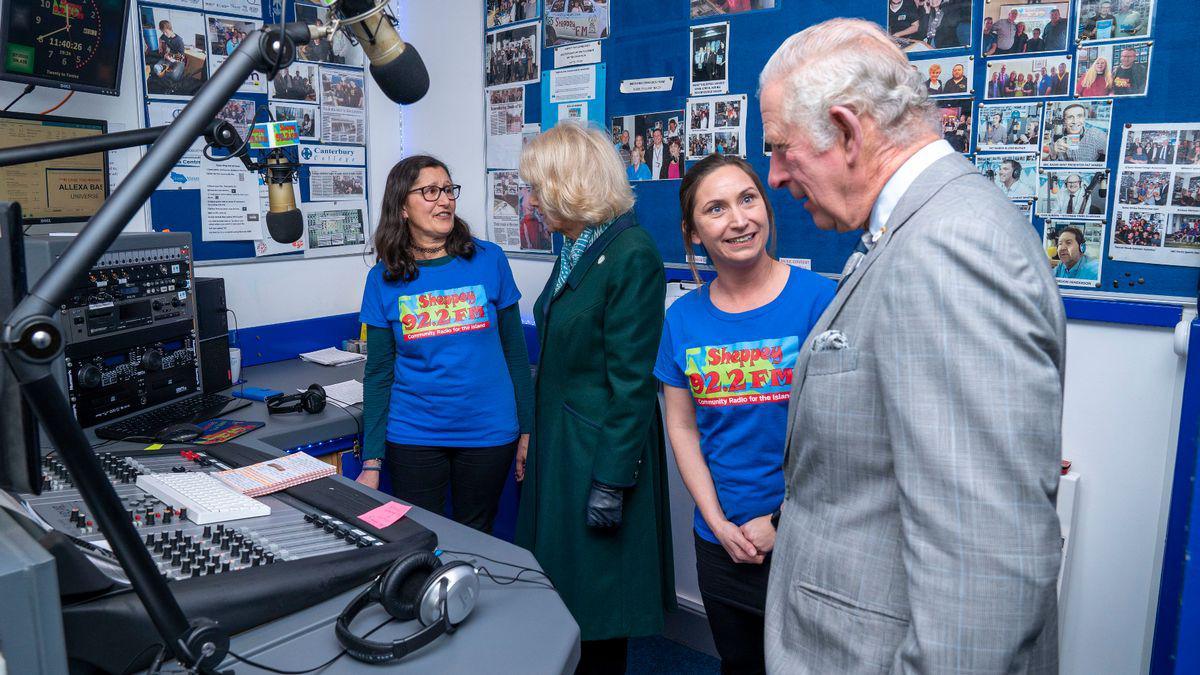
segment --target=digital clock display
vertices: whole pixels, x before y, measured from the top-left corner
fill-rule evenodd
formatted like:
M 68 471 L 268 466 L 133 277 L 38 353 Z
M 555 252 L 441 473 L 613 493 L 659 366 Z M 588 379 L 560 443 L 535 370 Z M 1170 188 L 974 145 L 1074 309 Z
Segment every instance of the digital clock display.
M 0 78 L 8 80 L 114 95 L 118 95 L 122 55 L 129 2 L 125 0 L 4 0 L 3 33 L 0 37 Z

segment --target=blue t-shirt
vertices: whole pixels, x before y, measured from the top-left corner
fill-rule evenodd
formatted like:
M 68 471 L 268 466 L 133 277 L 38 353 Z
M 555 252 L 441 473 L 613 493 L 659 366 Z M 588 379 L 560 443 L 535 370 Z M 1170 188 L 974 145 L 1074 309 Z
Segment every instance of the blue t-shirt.
M 724 516 L 739 526 L 752 519 L 773 513 L 781 505 L 785 492 L 783 465 L 786 437 L 786 418 L 794 368 L 800 347 L 836 292 L 835 282 L 809 271 L 792 267 L 786 286 L 774 300 L 754 310 L 733 314 L 722 311 L 711 302 L 708 284 L 676 300 L 668 310 L 654 373 L 665 385 L 687 389 L 693 393 L 701 451 L 708 466 Z M 719 543 L 697 508 L 693 527 L 704 540 Z
M 1076 264 L 1074 268 L 1068 269 L 1065 263 L 1061 262 L 1054 268 L 1054 274 L 1055 278 L 1076 279 L 1099 280 L 1099 269 L 1096 261 L 1086 257 L 1082 257 Z
M 516 303 L 521 298 L 505 256 L 495 244 L 475 239 L 476 253 L 470 260 L 456 258 L 443 265 L 419 267 L 419 275 L 412 282 L 385 282 L 383 263 L 376 264 L 368 275 L 359 319 L 369 326 L 392 329 L 396 340 L 396 356 L 388 416 L 387 441 L 400 444 L 469 447 L 497 446 L 512 442 L 519 434 L 514 390 L 501 345 L 497 323 L 498 311 Z

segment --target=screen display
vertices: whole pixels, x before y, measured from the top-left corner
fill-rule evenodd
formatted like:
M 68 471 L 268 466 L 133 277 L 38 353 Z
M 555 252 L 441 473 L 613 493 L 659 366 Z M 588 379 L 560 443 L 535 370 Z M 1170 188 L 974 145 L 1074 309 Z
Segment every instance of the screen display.
M 84 222 L 94 215 L 106 198 L 108 186 L 106 153 L 98 152 L 87 155 L 12 166 L 3 169 L 3 178 L 0 182 L 0 201 L 18 202 L 21 206 L 25 224 Z M 106 133 L 107 125 L 105 121 L 6 113 L 0 113 L 0 148 L 29 145 L 35 143 L 73 139 Z
M 113 95 L 119 95 L 120 75 L 129 0 L 4 0 L 0 32 L 0 79 Z

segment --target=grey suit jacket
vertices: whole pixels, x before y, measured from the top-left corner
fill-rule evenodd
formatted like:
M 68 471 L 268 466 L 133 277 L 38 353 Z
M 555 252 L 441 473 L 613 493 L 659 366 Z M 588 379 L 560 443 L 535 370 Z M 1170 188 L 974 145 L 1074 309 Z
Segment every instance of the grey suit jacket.
M 923 172 L 899 201 L 887 230 L 844 284 L 802 347 L 790 403 L 786 495 L 772 563 L 766 610 L 766 658 L 772 673 L 1052 673 L 1057 671 L 1056 583 L 1061 547 L 1055 503 L 1059 468 L 1065 321 L 1062 304 L 1038 237 L 1000 192 L 958 154 L 942 158 Z M 841 331 L 845 339 L 820 339 L 829 330 Z

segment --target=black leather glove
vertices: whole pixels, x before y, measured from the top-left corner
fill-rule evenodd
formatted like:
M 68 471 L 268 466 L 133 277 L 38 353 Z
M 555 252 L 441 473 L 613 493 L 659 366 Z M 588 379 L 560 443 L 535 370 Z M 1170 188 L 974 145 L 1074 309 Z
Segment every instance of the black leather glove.
M 622 508 L 624 493 L 623 489 L 610 486 L 597 481 L 593 480 L 587 503 L 587 526 L 594 528 L 614 529 L 620 526 L 622 518 Z

